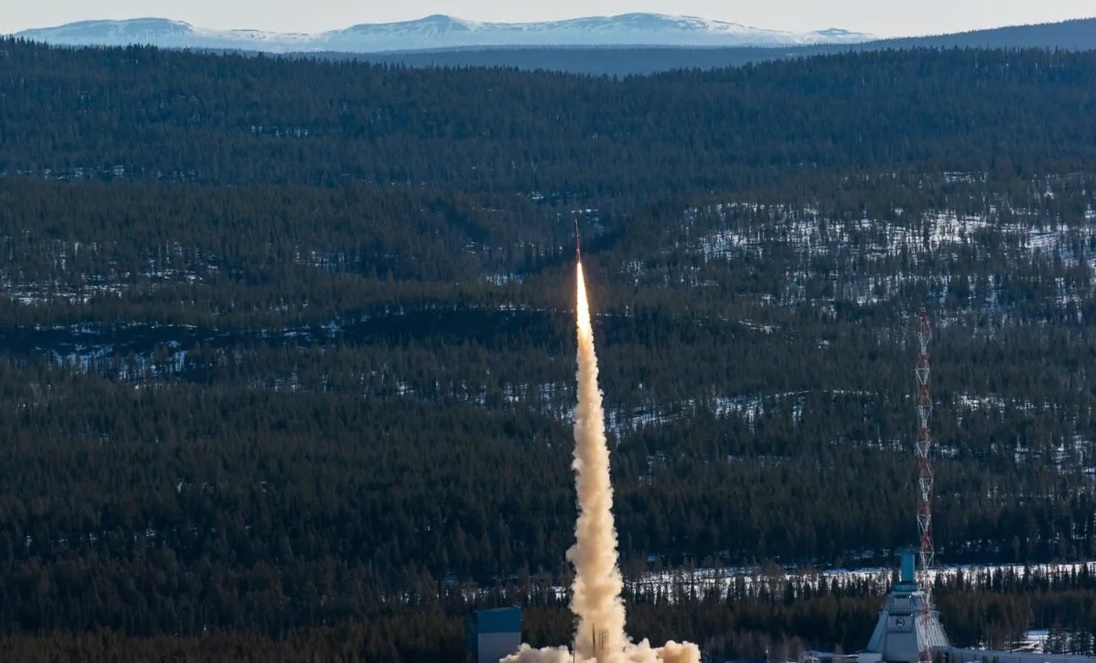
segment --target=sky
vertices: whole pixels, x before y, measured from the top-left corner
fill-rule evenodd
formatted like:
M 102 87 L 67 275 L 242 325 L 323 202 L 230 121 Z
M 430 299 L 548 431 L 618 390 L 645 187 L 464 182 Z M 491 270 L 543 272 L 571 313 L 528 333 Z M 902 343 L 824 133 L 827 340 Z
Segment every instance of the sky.
M 799 31 L 836 27 L 883 36 L 911 36 L 1096 16 L 1096 4 L 1089 0 L 757 0 L 555 0 L 546 3 L 529 0 L 403 0 L 395 2 L 373 0 L 139 0 L 0 0 L 0 34 L 88 19 L 119 19 L 154 16 L 184 21 L 201 27 L 219 29 L 244 28 L 284 32 L 319 32 L 355 24 L 418 19 L 429 14 L 446 14 L 470 20 L 520 22 L 637 12 L 684 14 L 729 21 L 760 28 Z

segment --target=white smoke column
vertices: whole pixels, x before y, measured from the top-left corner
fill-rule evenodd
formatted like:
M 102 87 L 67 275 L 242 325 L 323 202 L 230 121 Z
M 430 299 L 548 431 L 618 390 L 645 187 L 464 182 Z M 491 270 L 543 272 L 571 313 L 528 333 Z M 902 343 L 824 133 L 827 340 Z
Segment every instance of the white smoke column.
M 694 644 L 669 642 L 662 648 L 651 648 L 647 640 L 632 645 L 625 633 L 625 609 L 620 596 L 623 584 L 618 564 L 617 537 L 612 509 L 609 451 L 605 436 L 602 396 L 597 383 L 598 369 L 582 265 L 579 261 L 577 268 L 578 403 L 576 408 L 574 434 L 576 444 L 572 466 L 575 470 L 579 514 L 576 526 L 576 543 L 566 554 L 576 569 L 571 607 L 578 619 L 574 656 L 564 647 L 535 650 L 523 644 L 519 652 L 502 659 L 500 663 L 621 663 L 700 663 L 700 649 Z
M 624 632 L 625 610 L 620 596 L 623 584 L 618 564 L 617 535 L 612 511 L 613 495 L 610 477 L 610 459 L 604 431 L 602 395 L 597 382 L 598 368 L 582 266 L 581 261 L 577 265 L 577 369 L 578 394 L 574 428 L 575 448 L 572 466 L 575 471 L 579 513 L 576 528 L 576 542 L 566 555 L 577 571 L 573 583 L 572 609 L 578 619 L 575 641 L 576 656 L 593 659 L 599 653 L 608 654 L 607 663 L 618 659 L 613 654 L 622 652 L 627 640 Z

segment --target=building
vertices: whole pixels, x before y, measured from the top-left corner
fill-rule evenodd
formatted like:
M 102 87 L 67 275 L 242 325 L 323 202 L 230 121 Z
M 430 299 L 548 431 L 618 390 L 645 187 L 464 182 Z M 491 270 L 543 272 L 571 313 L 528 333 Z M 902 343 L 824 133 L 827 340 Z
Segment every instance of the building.
M 916 581 L 914 551 L 904 551 L 901 555 L 900 578 L 888 596 L 866 650 L 858 655 L 858 663 L 917 663 L 921 652 L 925 650 L 938 651 L 947 649 L 951 646 L 938 619 L 938 613 L 931 607 L 925 612 L 926 598 Z
M 930 606 L 926 613 L 923 609 L 927 600 L 915 580 L 915 550 L 902 553 L 899 581 L 888 596 L 866 650 L 857 655 L 857 663 L 918 663 L 920 652 L 927 649 L 933 663 L 1096 663 L 1096 657 L 1025 652 L 1012 652 L 959 648 L 951 646 L 940 623 L 937 612 Z
M 474 663 L 497 663 L 504 657 L 517 652 L 521 643 L 522 617 L 520 608 L 514 607 L 479 610 L 470 616 L 467 627 L 468 650 Z

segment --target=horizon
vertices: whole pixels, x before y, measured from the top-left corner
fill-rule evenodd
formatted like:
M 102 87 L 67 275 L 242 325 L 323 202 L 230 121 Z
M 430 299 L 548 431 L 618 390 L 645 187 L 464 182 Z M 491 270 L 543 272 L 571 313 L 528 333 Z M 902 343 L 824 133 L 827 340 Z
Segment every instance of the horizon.
M 268 32 L 315 34 L 356 25 L 415 21 L 435 14 L 476 23 L 533 23 L 637 13 L 689 16 L 767 30 L 791 32 L 809 32 L 836 28 L 883 38 L 922 36 L 1096 17 L 1093 12 L 1085 16 L 1072 0 L 1049 0 L 1036 4 L 1005 0 L 994 3 L 986 1 L 973 2 L 957 11 L 950 0 L 927 0 L 916 6 L 899 4 L 882 14 L 872 0 L 837 0 L 822 7 L 808 0 L 774 0 L 762 7 L 744 6 L 728 11 L 725 4 L 707 0 L 682 0 L 674 5 L 674 11 L 668 11 L 664 2 L 611 0 L 577 3 L 559 2 L 548 8 L 518 7 L 495 0 L 464 0 L 443 3 L 436 0 L 410 0 L 399 7 L 370 7 L 364 12 L 342 0 L 312 0 L 308 17 L 299 16 L 300 5 L 283 0 L 268 1 L 262 16 L 219 0 L 193 0 L 185 3 L 172 0 L 103 0 L 90 6 L 75 0 L 46 0 L 8 12 L 0 22 L 0 34 L 13 34 L 30 29 L 52 28 L 83 21 L 127 20 L 157 18 L 187 23 L 195 27 L 214 30 L 256 30 Z

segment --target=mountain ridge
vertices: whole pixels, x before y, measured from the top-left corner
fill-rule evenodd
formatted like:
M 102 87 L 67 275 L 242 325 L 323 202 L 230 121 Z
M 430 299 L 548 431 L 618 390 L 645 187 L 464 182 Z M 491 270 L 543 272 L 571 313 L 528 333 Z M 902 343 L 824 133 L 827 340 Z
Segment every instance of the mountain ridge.
M 592 16 L 552 21 L 523 23 L 477 22 L 437 13 L 417 20 L 383 23 L 362 23 L 318 33 L 272 32 L 248 29 L 213 30 L 166 18 L 148 17 L 120 20 L 89 20 L 16 32 L 16 37 L 63 46 L 104 46 L 149 45 L 171 48 L 232 49 L 287 53 L 335 51 L 358 53 L 369 53 L 451 48 L 507 46 L 679 46 L 683 47 L 722 46 L 783 46 L 825 44 L 851 44 L 873 40 L 874 36 L 832 27 L 810 32 L 792 32 L 757 28 L 735 23 L 689 16 L 648 13 L 630 13 L 611 16 Z
M 606 46 L 521 48 L 505 48 L 427 49 L 412 52 L 371 54 L 327 53 L 322 56 L 334 59 L 352 58 L 403 66 L 422 67 L 510 67 L 526 70 L 539 69 L 589 75 L 645 75 L 681 69 L 710 69 L 739 66 L 751 63 L 829 55 L 854 51 L 871 51 L 924 48 L 1025 49 L 1029 48 L 1078 52 L 1096 50 L 1096 17 L 1049 23 L 987 29 L 940 35 L 885 39 L 853 44 L 824 44 L 781 46 L 703 47 L 622 47 Z

